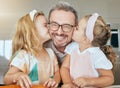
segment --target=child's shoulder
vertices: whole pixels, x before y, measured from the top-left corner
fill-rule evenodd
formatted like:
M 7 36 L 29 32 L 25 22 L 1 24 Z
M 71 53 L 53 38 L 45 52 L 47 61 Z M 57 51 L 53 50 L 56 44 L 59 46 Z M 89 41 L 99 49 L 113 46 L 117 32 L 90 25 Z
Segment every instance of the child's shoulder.
M 24 50 L 20 50 L 16 51 L 16 52 L 14 56 L 15 58 L 17 55 L 18 58 L 22 58 L 28 55 L 28 52 Z
M 93 57 L 96 61 L 97 58 L 97 60 L 101 59 L 106 58 L 106 57 L 102 50 L 98 47 L 92 47 L 94 48 L 89 48 L 89 52 L 91 53 L 92 59 Z
M 22 50 L 17 51 L 22 54 L 26 54 L 28 52 L 26 50 L 20 49 Z
M 72 47 L 78 46 L 80 45 L 76 42 L 72 42 L 68 44 L 67 47 L 71 46 Z
M 89 48 L 89 51 L 93 54 L 97 55 L 98 56 L 99 55 L 100 57 L 103 53 L 103 51 L 98 47 L 92 47 L 94 48 Z
M 73 51 L 74 49 L 79 48 L 79 44 L 76 42 L 72 42 L 66 46 L 65 51 L 67 53 L 69 53 Z
M 77 47 L 79 47 L 79 44 L 76 42 L 72 42 L 66 46 L 66 49 L 71 49 Z
M 29 53 L 27 51 L 22 49 L 22 50 L 17 51 L 18 55 L 24 55 Z

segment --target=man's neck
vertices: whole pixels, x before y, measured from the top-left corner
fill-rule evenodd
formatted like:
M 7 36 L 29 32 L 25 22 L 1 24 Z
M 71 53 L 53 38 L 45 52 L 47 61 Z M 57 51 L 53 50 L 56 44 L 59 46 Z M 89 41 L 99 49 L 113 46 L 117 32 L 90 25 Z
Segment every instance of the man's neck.
M 64 53 L 65 47 L 67 46 L 58 47 L 60 46 L 55 46 L 58 51 L 62 53 Z

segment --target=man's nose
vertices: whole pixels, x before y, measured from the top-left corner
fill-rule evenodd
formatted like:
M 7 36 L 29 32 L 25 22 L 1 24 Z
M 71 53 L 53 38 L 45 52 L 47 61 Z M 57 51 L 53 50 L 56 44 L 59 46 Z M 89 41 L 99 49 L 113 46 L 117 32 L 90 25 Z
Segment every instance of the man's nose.
M 57 32 L 58 34 L 62 34 L 63 32 L 62 26 L 60 25 Z

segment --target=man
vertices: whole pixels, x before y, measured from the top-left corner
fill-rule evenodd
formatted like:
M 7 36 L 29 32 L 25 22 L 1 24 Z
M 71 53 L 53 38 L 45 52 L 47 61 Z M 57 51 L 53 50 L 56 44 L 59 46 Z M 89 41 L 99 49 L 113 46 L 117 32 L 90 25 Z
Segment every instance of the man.
M 72 39 L 73 31 L 75 30 L 78 23 L 78 18 L 76 10 L 70 5 L 68 3 L 62 2 L 64 3 L 60 3 L 58 4 L 50 10 L 48 19 L 49 23 L 48 24 L 49 32 L 51 39 L 52 40 L 50 40 L 45 43 L 45 47 L 48 47 L 53 49 L 58 59 L 59 66 L 61 66 L 63 59 L 66 55 L 66 53 L 64 51 L 67 45 L 71 43 L 72 43 Z

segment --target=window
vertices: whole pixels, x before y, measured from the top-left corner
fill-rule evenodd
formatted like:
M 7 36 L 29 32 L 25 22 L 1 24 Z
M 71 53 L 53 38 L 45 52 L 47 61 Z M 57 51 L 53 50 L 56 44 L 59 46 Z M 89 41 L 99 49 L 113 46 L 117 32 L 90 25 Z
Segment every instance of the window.
M 9 60 L 11 56 L 12 50 L 12 40 L 0 40 L 0 56 L 2 56 Z
M 0 56 L 4 56 L 4 40 L 0 40 Z
M 119 46 L 118 33 L 118 29 L 113 29 L 111 30 L 112 34 L 110 43 L 112 46 L 112 47 L 116 48 L 120 47 Z

